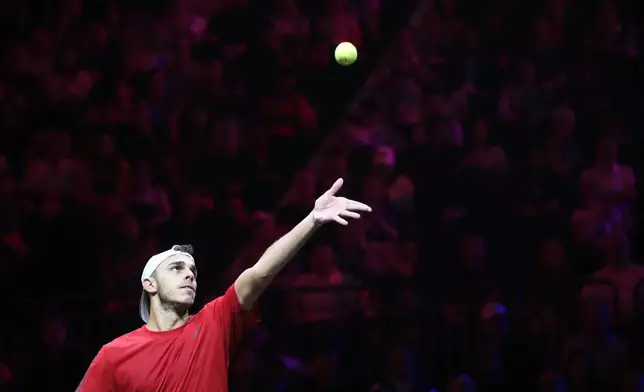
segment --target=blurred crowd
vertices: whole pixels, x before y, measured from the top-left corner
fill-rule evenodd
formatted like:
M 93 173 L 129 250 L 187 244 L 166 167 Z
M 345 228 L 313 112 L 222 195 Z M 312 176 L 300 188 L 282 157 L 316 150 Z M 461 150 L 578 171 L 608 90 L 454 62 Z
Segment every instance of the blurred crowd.
M 331 53 L 336 42 L 350 40 L 369 55 L 382 46 L 406 5 L 374 1 L 276 2 L 214 1 L 109 2 L 72 0 L 17 2 L 3 11 L 5 58 L 0 87 L 2 134 L 0 169 L 2 281 L 8 304 L 0 342 L 0 386 L 19 390 L 73 389 L 100 345 L 142 324 L 137 315 L 140 269 L 150 255 L 175 243 L 193 243 L 199 265 L 201 303 L 219 294 L 277 238 L 308 212 L 315 197 L 338 177 L 346 178 L 346 194 L 373 206 L 374 212 L 346 228 L 326 228 L 286 269 L 261 303 L 263 322 L 243 344 L 231 366 L 231 391 L 629 391 L 644 390 L 644 303 L 644 268 L 637 263 L 640 209 L 637 203 L 642 94 L 641 4 L 629 0 L 426 1 L 424 15 L 398 35 L 386 66 L 376 69 L 364 100 L 319 152 L 315 165 L 304 166 L 366 68 L 334 68 Z M 42 11 L 42 21 L 31 17 L 34 7 Z
M 264 314 L 264 323 L 240 354 L 233 370 L 235 391 L 266 390 L 278 385 L 284 390 L 307 391 L 369 390 L 374 391 L 644 391 L 642 332 L 644 313 L 644 267 L 638 264 L 641 211 L 638 202 L 642 116 L 641 4 L 627 1 L 444 1 L 430 2 L 422 19 L 401 33 L 386 67 L 377 69 L 366 97 L 325 147 L 316 163 L 298 173 L 276 216 L 278 222 L 293 222 L 305 212 L 311 199 L 339 176 L 346 177 L 350 196 L 373 206 L 375 211 L 349 227 L 325 232 L 282 275 L 268 301 L 275 313 Z M 231 276 L 255 259 L 254 255 L 238 266 Z M 249 375 L 260 375 L 258 385 Z

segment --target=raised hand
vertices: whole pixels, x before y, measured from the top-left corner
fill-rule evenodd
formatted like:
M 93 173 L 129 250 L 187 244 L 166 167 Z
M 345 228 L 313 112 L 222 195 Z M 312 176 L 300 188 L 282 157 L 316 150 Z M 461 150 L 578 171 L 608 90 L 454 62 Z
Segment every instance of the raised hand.
M 351 218 L 356 219 L 360 218 L 359 212 L 365 211 L 369 213 L 372 209 L 368 205 L 342 197 L 338 197 L 334 195 L 341 189 L 344 180 L 340 178 L 321 196 L 316 200 L 313 212 L 313 217 L 317 223 L 324 223 L 334 221 L 342 225 L 347 225 L 348 221 L 344 218 Z

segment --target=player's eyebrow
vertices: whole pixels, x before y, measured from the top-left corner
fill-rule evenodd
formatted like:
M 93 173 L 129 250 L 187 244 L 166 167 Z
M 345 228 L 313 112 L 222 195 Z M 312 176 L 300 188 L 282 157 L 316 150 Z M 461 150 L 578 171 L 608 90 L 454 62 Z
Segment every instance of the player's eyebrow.
M 197 270 L 196 265 L 195 265 L 191 263 L 189 264 L 182 261 L 174 261 L 169 264 L 168 267 L 169 268 L 177 267 L 186 268 L 186 267 L 190 269 L 193 273 L 193 274 L 197 275 Z

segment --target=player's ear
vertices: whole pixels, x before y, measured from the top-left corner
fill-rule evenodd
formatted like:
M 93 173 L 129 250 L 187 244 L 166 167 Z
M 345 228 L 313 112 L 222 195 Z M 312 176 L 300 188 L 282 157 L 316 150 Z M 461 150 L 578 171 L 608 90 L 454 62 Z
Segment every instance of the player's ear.
M 147 278 L 142 281 L 143 290 L 144 289 L 147 293 L 151 294 L 155 294 L 158 290 L 157 281 L 153 278 Z

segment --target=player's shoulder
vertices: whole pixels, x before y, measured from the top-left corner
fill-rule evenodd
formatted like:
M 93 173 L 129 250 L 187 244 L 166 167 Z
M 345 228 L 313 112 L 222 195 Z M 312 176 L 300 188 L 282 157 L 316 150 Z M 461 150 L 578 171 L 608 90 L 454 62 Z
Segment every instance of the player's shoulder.
M 238 300 L 234 283 L 228 287 L 224 293 L 216 297 L 212 298 L 204 307 L 205 308 L 209 306 L 213 307 L 217 307 L 229 305 L 234 304 L 239 301 Z
M 196 322 L 202 321 L 221 314 L 225 314 L 242 312 L 241 306 L 233 283 L 224 294 L 209 301 L 194 317 Z
M 137 329 L 123 335 L 119 336 L 103 346 L 101 350 L 106 355 L 110 356 L 114 354 L 114 353 L 123 352 L 123 349 L 131 348 L 139 346 L 145 343 L 145 341 L 149 338 L 143 329 L 146 327 L 142 327 Z

